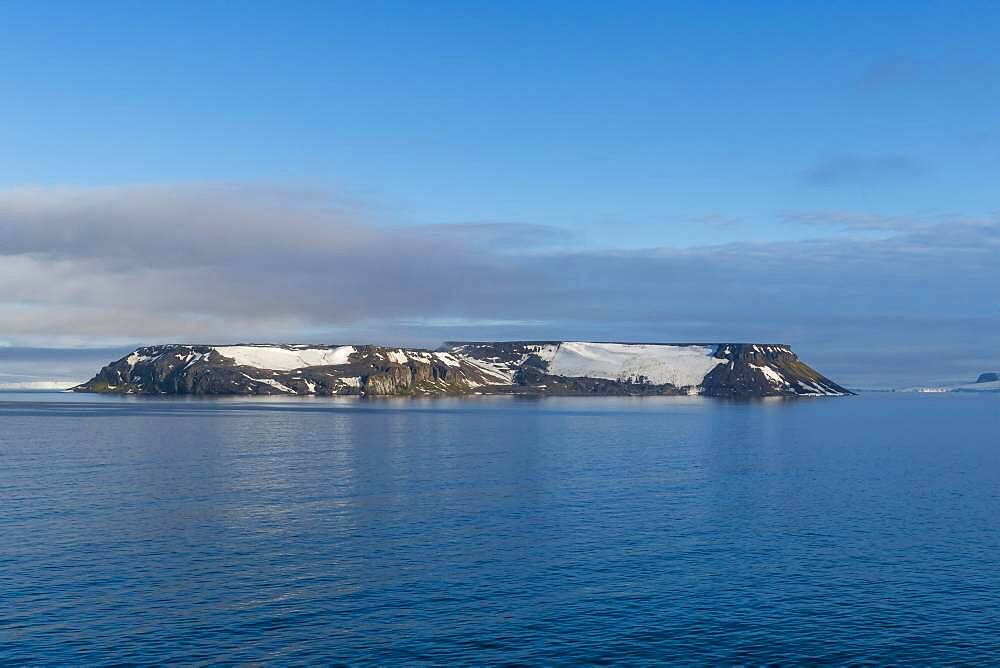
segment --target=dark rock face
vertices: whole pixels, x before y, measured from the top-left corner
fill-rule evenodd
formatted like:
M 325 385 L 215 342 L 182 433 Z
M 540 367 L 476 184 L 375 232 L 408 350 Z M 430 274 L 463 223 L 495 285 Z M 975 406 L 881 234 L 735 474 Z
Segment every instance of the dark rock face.
M 436 351 L 370 346 L 245 345 L 241 346 L 167 345 L 144 347 L 104 367 L 89 381 L 77 387 L 75 391 L 134 394 L 255 395 L 327 395 L 414 396 L 486 394 L 625 396 L 630 395 L 702 395 L 731 398 L 838 395 L 851 393 L 800 361 L 787 346 L 766 344 L 602 344 L 549 342 L 497 342 L 447 343 Z M 596 373 L 568 372 L 562 353 L 598 357 L 612 350 L 611 366 L 600 367 Z M 627 359 L 629 363 L 617 369 L 614 354 Z M 678 370 L 671 369 L 676 354 Z M 696 371 L 690 369 L 693 354 Z
M 977 383 L 997 382 L 1000 378 L 1000 374 L 993 372 L 987 372 L 979 375 L 976 382 Z
M 706 376 L 703 385 L 703 395 L 735 398 L 761 396 L 799 396 L 852 394 L 851 392 L 830 380 L 799 360 L 789 347 L 784 345 L 740 344 L 725 344 L 718 347 L 716 357 L 727 360 L 725 364 L 719 365 Z

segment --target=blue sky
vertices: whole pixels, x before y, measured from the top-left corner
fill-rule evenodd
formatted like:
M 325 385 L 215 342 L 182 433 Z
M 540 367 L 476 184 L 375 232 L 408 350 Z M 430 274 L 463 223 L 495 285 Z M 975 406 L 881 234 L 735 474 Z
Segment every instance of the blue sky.
M 0 7 L 0 243 L 7 293 L 0 305 L 10 325 L 0 339 L 16 346 L 122 345 L 177 336 L 399 337 L 423 343 L 458 323 L 474 334 L 588 336 L 634 339 L 778 337 L 857 382 L 917 380 L 913 361 L 935 357 L 929 380 L 958 377 L 1000 361 L 992 351 L 970 360 L 967 342 L 997 339 L 997 188 L 1000 164 L 1000 61 L 995 44 L 1000 7 L 994 3 L 339 2 L 69 3 L 6 2 Z M 234 206 L 259 226 L 272 224 L 331 245 L 308 263 L 320 267 L 346 233 L 364 250 L 405 243 L 419 247 L 449 231 L 462 240 L 439 264 L 481 252 L 488 266 L 517 266 L 546 280 L 565 311 L 484 286 L 482 303 L 421 287 L 414 311 L 385 314 L 340 300 L 253 317 L 235 310 L 226 317 L 178 306 L 195 296 L 180 293 L 142 326 L 98 327 L 94 300 L 120 300 L 112 278 L 135 283 L 136 275 L 107 274 L 107 256 L 63 241 L 82 230 L 146 268 L 165 242 L 130 234 L 156 217 L 158 231 L 212 229 Z M 712 271 L 703 288 L 706 301 L 723 303 L 733 281 L 758 310 L 728 306 L 729 321 L 706 316 L 690 297 L 673 312 L 642 302 L 700 288 L 676 275 Z M 656 266 L 643 275 L 601 279 L 598 288 L 578 291 L 583 280 L 615 264 L 623 253 Z M 261 262 L 256 250 L 243 244 L 219 266 L 198 265 L 207 275 L 230 276 Z M 414 283 L 404 271 L 408 285 L 351 286 L 373 303 Z M 324 280 L 319 269 L 310 282 L 280 274 L 269 280 L 301 290 Z M 852 367 L 866 340 L 895 341 Z M 35 283 L 60 280 L 94 284 L 94 294 Z M 216 230 L 221 247 L 244 223 L 233 220 Z M 428 273 L 447 287 L 459 279 L 439 266 Z M 284 253 L 283 240 L 261 233 L 273 255 Z M 577 269 L 548 275 L 561 262 Z M 274 289 L 274 300 L 295 302 Z

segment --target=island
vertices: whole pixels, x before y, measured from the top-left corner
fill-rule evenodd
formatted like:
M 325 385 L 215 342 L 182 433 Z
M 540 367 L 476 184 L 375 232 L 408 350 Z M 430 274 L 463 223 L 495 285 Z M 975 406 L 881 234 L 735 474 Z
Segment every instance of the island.
M 964 393 L 1000 393 L 1000 373 L 996 372 L 985 372 L 980 374 L 975 382 L 970 382 L 946 385 L 932 386 L 924 386 L 904 389 L 900 391 L 908 392 L 929 393 L 947 393 L 951 392 Z
M 216 345 L 169 344 L 143 347 L 101 369 L 92 379 L 71 389 L 82 392 L 146 395 L 259 395 L 458 396 L 496 394 L 572 396 L 697 395 L 726 398 L 844 396 L 853 393 L 801 362 L 788 345 L 743 343 L 635 343 L 560 341 L 511 341 L 503 342 L 449 342 L 434 350 L 370 345 L 262 344 Z

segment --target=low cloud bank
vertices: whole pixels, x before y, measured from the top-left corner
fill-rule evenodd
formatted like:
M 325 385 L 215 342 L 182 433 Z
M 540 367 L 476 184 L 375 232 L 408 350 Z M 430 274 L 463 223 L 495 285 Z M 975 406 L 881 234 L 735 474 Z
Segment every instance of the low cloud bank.
M 436 343 L 442 338 L 581 338 L 660 341 L 751 340 L 787 342 L 834 378 L 861 386 L 965 378 L 977 369 L 1000 366 L 1000 317 L 994 304 L 1000 283 L 1000 224 L 996 218 L 960 218 L 917 224 L 858 216 L 826 237 L 796 242 L 738 243 L 689 249 L 667 247 L 619 251 L 572 248 L 564 231 L 543 226 L 514 224 L 394 226 L 370 222 L 362 212 L 331 204 L 315 196 L 237 186 L 188 187 L 26 188 L 0 191 L 0 344 L 42 346 L 117 345 L 171 341 L 297 340 L 302 341 Z M 781 214 L 811 222 L 841 221 L 845 213 Z M 852 229 L 880 229 L 880 239 L 849 236 Z

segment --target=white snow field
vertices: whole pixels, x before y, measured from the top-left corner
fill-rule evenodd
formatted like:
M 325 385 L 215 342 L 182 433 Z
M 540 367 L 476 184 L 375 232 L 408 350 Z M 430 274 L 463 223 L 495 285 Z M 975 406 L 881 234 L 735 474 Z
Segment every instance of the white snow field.
M 220 346 L 212 348 L 221 355 L 233 360 L 236 365 L 281 371 L 287 371 L 305 367 L 347 364 L 349 357 L 356 349 L 352 346 L 342 346 L 334 348 L 299 348 L 291 349 L 275 346 Z
M 557 346 L 547 347 L 538 353 L 542 359 L 549 362 L 548 373 L 555 375 L 623 380 L 644 375 L 653 384 L 669 383 L 679 388 L 699 386 L 710 371 L 726 361 L 713 357 L 716 348 L 709 346 L 691 346 L 574 342 L 563 342 Z

